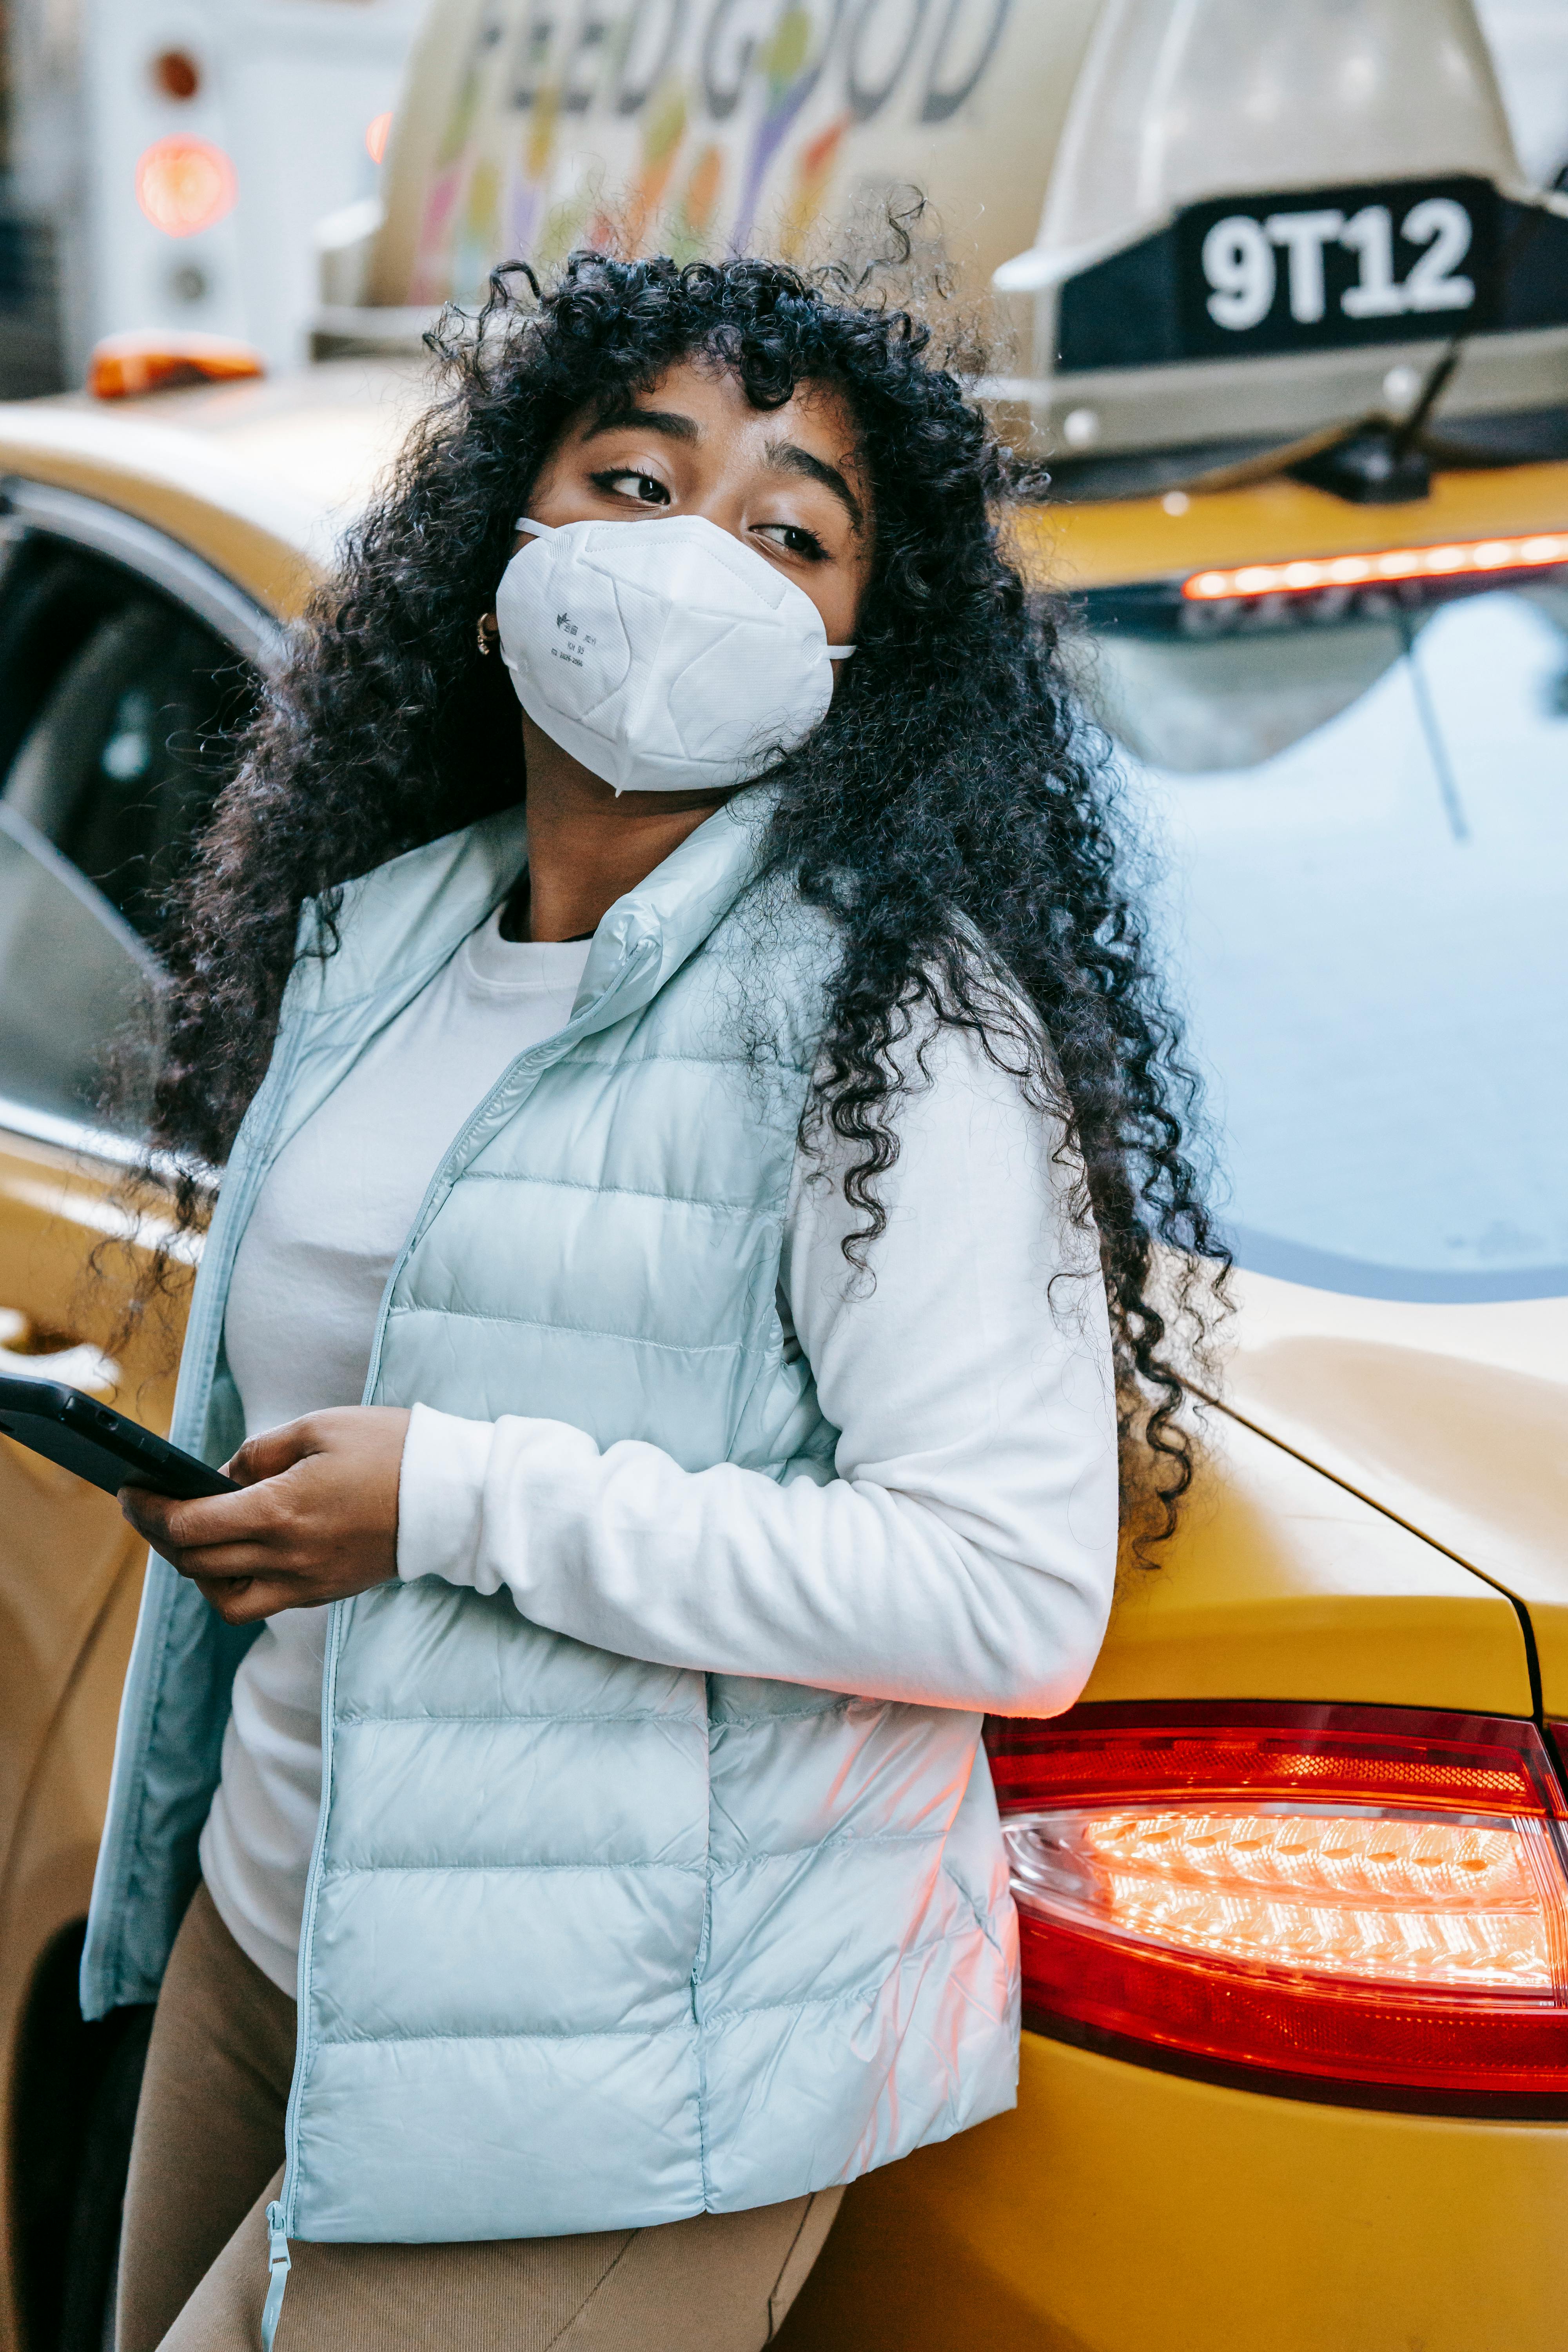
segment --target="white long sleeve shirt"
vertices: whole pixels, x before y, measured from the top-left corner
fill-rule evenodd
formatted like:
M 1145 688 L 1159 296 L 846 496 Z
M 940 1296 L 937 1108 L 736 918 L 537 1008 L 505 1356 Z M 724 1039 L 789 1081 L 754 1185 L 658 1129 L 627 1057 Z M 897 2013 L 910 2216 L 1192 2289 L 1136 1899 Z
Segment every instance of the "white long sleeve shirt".
M 826 1160 L 799 1158 L 785 1217 L 779 1304 L 787 1339 L 809 1359 L 824 1412 L 840 1432 L 833 1478 L 777 1481 L 730 1465 L 691 1474 L 655 1446 L 629 1441 L 601 1449 L 575 1427 L 532 1417 L 477 1423 L 416 1405 L 402 1459 L 397 1571 L 510 1595 L 530 1621 L 626 1656 L 926 1703 L 1046 1714 L 1071 1704 L 1092 1665 L 1109 1611 L 1117 1538 L 1116 1432 L 1108 1324 L 1094 1240 L 1071 1223 L 1054 1134 L 967 1032 L 940 1031 L 896 1114 L 900 1157 L 879 1185 L 889 1220 L 858 1277 L 840 1244 L 861 1222 L 841 1190 L 853 1149 L 829 1137 Z M 565 1022 L 585 949 L 502 942 L 493 918 L 350 1073 L 270 1171 L 237 1260 L 225 1331 L 249 1432 L 361 1394 L 381 1290 L 435 1168 L 457 1128 L 514 1055 Z M 290 1991 L 321 1783 L 320 1689 L 324 1611 L 272 1618 L 242 1667 L 201 1861 L 221 1916 L 258 1966 Z
M 841 1189 L 853 1148 L 837 1144 L 824 1171 L 799 1159 L 784 1227 L 780 1303 L 813 1370 L 823 1412 L 840 1432 L 832 1482 L 774 1479 L 728 1464 L 693 1474 L 653 1445 L 624 1441 L 603 1451 L 582 1431 L 550 1420 L 512 1418 L 478 1424 L 416 1405 L 404 1454 L 397 1569 L 405 1580 L 431 1573 L 489 1594 L 506 1589 L 531 1622 L 610 1651 L 684 1668 L 755 1675 L 922 1703 L 1048 1715 L 1072 1703 L 1099 1649 L 1111 1595 L 1117 1523 L 1116 1435 L 1107 1318 L 1094 1241 L 1068 1223 L 1049 1129 L 967 1032 L 944 1029 L 926 1047 L 930 1083 L 906 1095 L 898 1109 L 899 1159 L 879 1185 L 888 1221 L 858 1282 L 840 1244 L 861 1223 Z

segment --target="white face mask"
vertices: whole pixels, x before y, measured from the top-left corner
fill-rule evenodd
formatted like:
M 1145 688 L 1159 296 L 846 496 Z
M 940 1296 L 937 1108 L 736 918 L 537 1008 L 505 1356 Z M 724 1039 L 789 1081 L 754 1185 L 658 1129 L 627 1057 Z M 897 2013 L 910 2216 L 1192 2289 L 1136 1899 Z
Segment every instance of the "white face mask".
M 521 518 L 516 527 L 537 534 L 510 560 L 495 598 L 500 648 L 523 709 L 549 737 L 616 791 L 669 791 L 740 785 L 806 737 L 826 712 L 833 690 L 831 660 L 850 656 L 853 646 L 831 646 L 816 604 L 761 554 L 702 517 L 679 516 L 646 520 L 582 521 L 553 529 Z

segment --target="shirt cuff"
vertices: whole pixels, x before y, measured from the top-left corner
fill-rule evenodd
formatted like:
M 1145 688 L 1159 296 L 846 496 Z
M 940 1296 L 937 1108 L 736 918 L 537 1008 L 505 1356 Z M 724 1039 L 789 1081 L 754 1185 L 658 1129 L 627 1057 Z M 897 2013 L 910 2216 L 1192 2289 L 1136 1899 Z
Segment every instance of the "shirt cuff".
M 495 1424 L 462 1419 L 417 1403 L 412 1408 L 401 1461 L 396 1562 L 398 1578 L 405 1581 L 434 1575 L 458 1585 L 473 1584 L 481 1528 L 485 1480 Z

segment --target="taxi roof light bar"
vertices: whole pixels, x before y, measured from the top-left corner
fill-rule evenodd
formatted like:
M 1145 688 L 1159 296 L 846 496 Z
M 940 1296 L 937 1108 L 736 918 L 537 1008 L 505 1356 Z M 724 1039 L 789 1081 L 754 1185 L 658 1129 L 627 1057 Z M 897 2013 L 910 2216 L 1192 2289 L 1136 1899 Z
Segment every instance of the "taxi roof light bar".
M 1285 593 L 1303 593 L 1329 589 L 1547 569 L 1568 563 L 1568 532 L 1537 532 L 1525 535 L 1237 566 L 1205 569 L 1190 575 L 1182 584 L 1183 598 L 1199 603 Z
M 1026 2021 L 1037 2030 L 1107 2048 L 1119 2056 L 1286 2093 L 1375 2106 L 1568 2116 L 1568 1812 L 1546 1748 L 1532 1724 L 1406 1710 L 1249 1704 L 1079 1707 L 1052 1724 L 992 1721 L 986 1731 L 1020 1916 Z
M 261 377 L 267 373 L 264 356 L 255 346 L 235 339 L 195 331 L 161 328 L 114 334 L 100 340 L 89 355 L 86 387 L 93 398 L 109 401 L 137 397 L 146 394 L 205 383 L 219 383 Z

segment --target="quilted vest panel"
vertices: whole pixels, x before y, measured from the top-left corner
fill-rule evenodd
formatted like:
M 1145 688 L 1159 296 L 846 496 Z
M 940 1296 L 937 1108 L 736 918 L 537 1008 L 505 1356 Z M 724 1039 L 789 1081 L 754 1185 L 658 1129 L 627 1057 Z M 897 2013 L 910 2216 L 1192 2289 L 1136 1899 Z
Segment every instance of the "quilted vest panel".
M 334 1610 L 323 1708 L 327 1779 L 300 1958 L 300 2032 L 283 2202 L 289 2235 L 350 2241 L 506 2238 L 626 2227 L 765 2203 L 838 2182 L 1011 2104 L 1017 2047 L 1015 1930 L 977 1717 L 768 1682 L 681 1672 L 610 1655 L 528 1624 L 511 1604 L 428 1580 L 376 1590 Z M 786 1360 L 776 1302 L 782 1225 L 828 944 L 799 910 L 748 896 L 745 827 L 712 820 L 603 925 L 572 1023 L 561 1039 L 521 1057 L 452 1147 L 387 1291 L 368 1399 L 426 1402 L 480 1420 L 518 1412 L 659 1445 L 691 1470 L 731 1461 L 775 1477 L 831 1475 L 834 1441 L 803 1360 Z M 271 1132 L 281 1138 L 321 1093 L 333 1056 L 305 1047 L 279 1084 Z M 386 893 L 379 920 L 408 964 L 406 907 Z M 100 1999 L 115 1961 L 97 1928 L 88 1966 Z M 116 1823 L 122 1885 L 148 1864 Z M 215 1350 L 204 1425 L 224 1412 L 222 1365 Z M 143 1743 L 141 1793 L 159 1779 L 160 1739 Z M 317 1018 L 318 1040 L 348 1020 L 341 1003 Z M 185 1807 L 200 1822 L 199 1772 L 186 1772 Z M 222 1688 L 221 1645 L 209 1643 L 208 1685 Z M 373 1034 L 364 998 L 348 1029 Z

